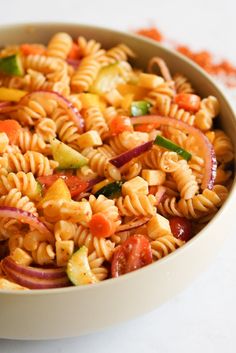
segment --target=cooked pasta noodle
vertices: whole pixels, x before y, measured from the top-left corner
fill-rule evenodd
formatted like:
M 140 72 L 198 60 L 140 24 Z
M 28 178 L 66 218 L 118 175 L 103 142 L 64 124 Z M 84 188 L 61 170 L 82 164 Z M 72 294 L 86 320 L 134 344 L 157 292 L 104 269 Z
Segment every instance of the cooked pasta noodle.
M 164 60 L 159 57 L 150 58 L 146 71 L 132 65 L 137 55 L 124 43 L 104 48 L 96 38 L 86 38 L 80 35 L 73 39 L 69 33 L 60 32 L 54 34 L 46 44 L 27 44 L 5 47 L 0 50 L 0 57 L 7 61 L 10 55 L 22 64 L 23 72 L 19 75 L 0 73 L 0 241 L 6 248 L 6 256 L 20 265 L 38 268 L 43 277 L 45 268 L 56 275 L 56 283 L 62 284 L 60 276 L 67 274 L 70 280 L 67 285 L 99 282 L 111 277 L 116 277 L 166 256 L 185 244 L 188 239 L 196 234 L 213 218 L 228 196 L 233 180 L 234 146 L 226 131 L 216 129 L 215 120 L 221 113 L 218 99 L 211 95 L 200 97 L 194 89 L 190 80 L 181 73 L 173 73 L 173 78 Z M 0 275 L 13 286 L 15 285 L 4 269 L 0 261 Z M 153 72 L 157 67 L 159 74 Z

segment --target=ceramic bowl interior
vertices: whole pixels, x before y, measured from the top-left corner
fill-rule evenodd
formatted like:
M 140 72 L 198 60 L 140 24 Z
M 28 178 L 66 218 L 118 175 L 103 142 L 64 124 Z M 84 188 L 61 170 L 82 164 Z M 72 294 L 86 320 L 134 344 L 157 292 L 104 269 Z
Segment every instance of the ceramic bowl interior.
M 16 292 L 4 291 L 0 292 L 1 313 L 0 318 L 0 337 L 15 339 L 42 339 L 77 336 L 99 330 L 135 317 L 153 309 L 175 295 L 189 284 L 201 271 L 205 269 L 219 251 L 227 234 L 224 225 L 232 220 L 234 216 L 234 206 L 236 195 L 236 188 L 234 184 L 227 200 L 214 219 L 196 236 L 184 246 L 166 257 L 151 265 L 117 279 L 110 279 L 95 285 L 51 290 Z M 148 60 L 154 56 L 161 56 L 166 62 L 172 73 L 178 72 L 182 73 L 188 77 L 196 89 L 202 96 L 213 95 L 218 98 L 221 108 L 221 125 L 231 138 L 235 142 L 236 130 L 236 121 L 232 107 L 226 97 L 205 72 L 184 57 L 154 42 L 132 35 L 98 27 L 73 24 L 58 23 L 46 24 L 34 24 L 1 26 L 0 37 L 0 46 L 26 42 L 46 43 L 53 34 L 60 31 L 68 32 L 75 38 L 79 35 L 96 39 L 106 48 L 122 42 L 131 47 L 137 55 L 135 65 L 142 68 L 146 68 Z

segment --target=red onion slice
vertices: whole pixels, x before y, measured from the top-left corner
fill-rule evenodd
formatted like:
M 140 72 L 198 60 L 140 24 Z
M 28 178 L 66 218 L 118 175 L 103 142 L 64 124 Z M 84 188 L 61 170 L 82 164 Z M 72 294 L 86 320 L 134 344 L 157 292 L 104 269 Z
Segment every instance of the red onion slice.
M 121 225 L 117 228 L 117 232 L 121 232 L 137 228 L 141 226 L 142 226 L 147 223 L 150 219 L 149 217 L 144 217 L 142 218 L 137 218 L 125 224 Z
M 45 225 L 45 224 L 41 222 L 38 218 L 31 213 L 27 211 L 13 207 L 10 207 L 0 206 L 0 218 L 4 217 L 9 218 L 13 218 L 28 224 L 39 231 L 40 232 L 46 235 L 50 238 L 53 238 L 52 234 L 49 230 Z
M 77 69 L 80 64 L 81 60 L 75 59 L 67 59 L 66 62 L 75 69 Z
M 53 99 L 57 101 L 58 105 L 66 111 L 66 112 L 74 122 L 78 128 L 79 132 L 79 133 L 83 133 L 84 129 L 84 120 L 80 114 L 77 108 L 68 100 L 60 94 L 56 92 L 49 91 L 43 90 L 39 90 L 27 94 L 20 100 L 19 105 L 23 105 L 27 104 L 29 100 L 36 98 L 41 97 L 46 100 Z
M 165 187 L 161 185 L 157 187 L 159 188 L 158 189 L 155 195 L 157 201 L 156 205 L 157 205 L 162 202 L 163 198 L 163 195 L 164 197 L 166 191 L 166 187 Z
M 188 133 L 194 136 L 199 142 L 205 163 L 205 168 L 201 188 L 206 189 L 207 188 L 211 190 L 213 188 L 216 175 L 217 164 L 214 149 L 212 145 L 204 134 L 200 130 L 181 121 L 172 118 L 155 115 L 148 115 L 144 116 L 135 117 L 131 118 L 131 122 L 135 125 L 136 124 L 154 124 L 156 128 L 163 126 L 171 126 L 180 130 L 186 131 Z
M 109 161 L 112 164 L 116 167 L 119 168 L 121 167 L 130 161 L 134 158 L 135 158 L 151 149 L 153 145 L 153 141 L 149 141 L 123 153 L 115 157 Z
M 16 262 L 9 256 L 8 256 L 4 258 L 3 262 L 4 266 L 13 271 L 18 272 L 29 277 L 48 280 L 53 279 L 58 279 L 64 277 L 66 274 L 64 269 L 62 268 L 40 268 L 29 266 L 21 265 Z
M 44 278 L 34 277 L 34 276 L 31 271 L 30 274 L 22 273 L 22 265 L 15 263 L 16 269 L 12 269 L 10 264 L 15 261 L 8 257 L 2 261 L 2 266 L 3 270 L 8 277 L 16 283 L 27 288 L 32 289 L 45 289 L 58 288 L 67 286 L 71 285 L 65 272 L 63 276 L 62 276 L 58 278 Z M 42 272 L 45 269 L 41 269 Z

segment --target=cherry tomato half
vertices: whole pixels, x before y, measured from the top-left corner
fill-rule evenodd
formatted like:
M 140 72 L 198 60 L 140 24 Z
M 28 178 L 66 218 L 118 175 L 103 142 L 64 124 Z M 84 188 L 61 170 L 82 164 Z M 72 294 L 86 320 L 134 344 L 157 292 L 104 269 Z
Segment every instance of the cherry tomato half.
M 47 176 L 42 176 L 37 178 L 37 179 L 46 189 L 50 187 L 58 178 L 62 178 L 65 182 L 69 189 L 71 194 L 71 197 L 74 197 L 78 195 L 82 192 L 85 191 L 89 184 L 88 181 L 81 179 L 76 176 L 72 175 L 68 172 L 69 173 L 58 173 L 53 175 Z
M 184 241 L 188 241 L 192 236 L 192 227 L 191 222 L 187 219 L 183 217 L 180 217 L 177 216 L 170 218 L 169 223 L 170 221 L 170 225 L 171 231 L 174 236 L 175 237 Z
M 182 108 L 188 111 L 195 112 L 200 109 L 200 101 L 201 101 L 200 97 L 194 94 L 180 93 L 175 96 L 174 101 L 179 107 L 180 108 Z
M 127 116 L 119 116 L 121 115 L 114 117 L 111 121 L 109 125 L 110 133 L 113 136 L 117 135 L 125 131 L 133 131 L 133 126 L 132 126 L 130 118 Z
M 131 272 L 149 264 L 152 263 L 152 255 L 151 246 L 148 240 L 145 236 L 140 234 L 135 235 L 131 236 L 121 245 L 117 249 L 114 254 L 111 267 L 112 277 L 118 277 L 121 275 Z

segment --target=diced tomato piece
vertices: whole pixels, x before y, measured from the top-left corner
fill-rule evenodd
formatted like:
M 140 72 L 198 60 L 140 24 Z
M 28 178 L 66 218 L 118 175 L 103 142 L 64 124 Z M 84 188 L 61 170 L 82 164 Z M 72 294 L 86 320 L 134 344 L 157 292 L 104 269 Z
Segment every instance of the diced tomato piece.
M 80 49 L 77 43 L 73 42 L 72 46 L 67 58 L 70 59 L 79 59 L 81 55 Z
M 20 124 L 15 120 L 11 119 L 7 120 L 4 120 L 0 121 L 0 132 L 5 132 L 7 135 L 9 139 L 10 143 L 14 144 L 17 141 L 21 128 Z
M 144 235 L 138 234 L 134 234 L 136 235 L 131 236 L 121 245 L 117 249 L 114 254 L 112 261 L 111 271 L 112 273 L 112 277 L 118 277 L 121 275 L 131 272 L 149 264 L 152 263 L 152 255 L 151 246 L 148 239 Z
M 69 176 L 65 181 L 71 193 L 71 196 L 74 197 L 78 195 L 86 190 L 89 184 L 89 182 L 85 180 L 83 180 L 75 176 Z
M 125 131 L 133 131 L 133 127 L 130 118 L 127 116 L 115 116 L 111 121 L 109 125 L 110 132 L 112 136 L 118 135 L 119 134 Z
M 25 43 L 27 44 L 22 44 L 20 47 L 20 51 L 21 51 L 23 55 L 27 56 L 28 55 L 41 55 L 45 54 L 45 47 L 39 44 L 29 44 Z
M 158 190 L 158 186 L 154 185 L 156 186 L 149 186 L 149 194 L 151 194 L 155 196 Z
M 144 132 L 151 132 L 154 128 L 155 130 L 155 124 L 140 124 L 135 126 L 135 131 Z
M 171 231 L 174 236 L 175 237 L 184 241 L 188 241 L 192 236 L 192 227 L 191 222 L 187 219 L 183 217 L 180 217 L 176 216 L 171 218 L 170 218 L 169 222 L 170 222 Z
M 194 94 L 180 93 L 181 94 L 177 94 L 174 98 L 174 102 L 181 108 L 188 111 L 194 112 L 198 111 L 200 107 L 200 103 L 201 99 L 199 96 Z
M 68 172 L 69 173 L 59 173 L 48 176 L 41 176 L 37 179 L 46 189 L 50 187 L 56 180 L 60 178 L 64 180 L 71 193 L 71 197 L 74 197 L 78 195 L 87 189 L 89 182 L 85 180 L 81 179 L 76 176 L 72 175 Z

